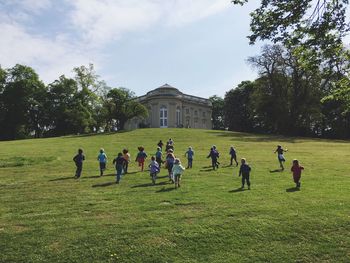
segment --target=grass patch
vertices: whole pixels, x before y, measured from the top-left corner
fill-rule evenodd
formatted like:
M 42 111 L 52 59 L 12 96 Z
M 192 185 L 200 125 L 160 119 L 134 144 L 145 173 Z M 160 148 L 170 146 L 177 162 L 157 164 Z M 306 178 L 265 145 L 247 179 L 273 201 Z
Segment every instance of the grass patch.
M 350 175 L 348 163 L 350 156 L 350 142 L 342 141 L 280 137 L 229 132 L 182 129 L 141 129 L 136 131 L 104 135 L 56 138 L 1 142 L 0 164 L 5 164 L 0 171 L 0 262 L 279 262 L 350 262 Z M 123 148 L 128 147 L 134 161 L 138 146 L 143 145 L 149 156 L 155 152 L 157 141 L 173 138 L 175 142 L 175 154 L 186 164 L 184 154 L 189 145 L 195 149 L 194 168 L 185 172 L 180 190 L 175 190 L 166 177 L 166 169 L 162 169 L 157 184 L 153 187 L 148 171 L 140 172 L 136 162 L 131 162 L 128 174 L 123 177 L 119 185 L 115 185 L 114 170 L 111 161 Z M 229 148 L 232 144 L 237 148 L 239 158 L 245 157 L 252 167 L 251 181 L 253 189 L 241 191 L 237 168 L 229 165 Z M 301 191 L 295 191 L 289 167 L 293 158 L 298 158 L 304 168 Z M 78 148 L 83 148 L 86 156 L 81 180 L 73 179 L 75 167 L 72 159 Z M 105 148 L 110 162 L 105 176 L 100 178 L 96 158 L 100 147 Z M 216 171 L 210 170 L 210 160 L 206 158 L 210 148 L 214 143 L 220 151 L 221 167 Z M 278 171 L 277 157 L 273 152 L 278 143 L 289 149 L 286 155 L 286 171 Z

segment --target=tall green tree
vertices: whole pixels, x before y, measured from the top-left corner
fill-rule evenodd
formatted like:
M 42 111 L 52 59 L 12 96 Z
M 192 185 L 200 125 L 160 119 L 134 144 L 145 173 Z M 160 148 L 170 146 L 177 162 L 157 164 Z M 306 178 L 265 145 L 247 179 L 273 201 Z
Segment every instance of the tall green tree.
M 38 137 L 44 128 L 44 114 L 45 110 L 43 106 L 46 94 L 46 88 L 42 81 L 39 80 L 39 76 L 37 74 L 32 68 L 22 65 L 17 64 L 12 68 L 8 69 L 6 73 L 6 80 L 4 85 L 2 94 L 3 108 L 3 120 L 1 130 L 1 137 L 4 139 L 11 139 L 24 138 L 28 136 L 32 133 Z
M 255 131 L 257 125 L 254 121 L 254 110 L 252 104 L 253 94 L 257 85 L 253 82 L 249 81 L 242 81 L 236 88 L 232 89 L 225 94 L 224 103 L 224 109 L 225 123 L 227 127 L 231 130 L 245 132 L 250 132 Z
M 114 88 L 109 91 L 107 95 L 107 99 L 104 105 L 107 107 L 107 111 L 111 113 L 111 115 L 109 118 L 109 124 L 114 125 L 117 130 L 123 130 L 126 122 L 131 119 L 135 117 L 148 117 L 148 112 L 146 108 L 136 100 L 134 93 L 127 89 L 123 88 Z
M 225 129 L 225 124 L 224 105 L 224 99 L 216 95 L 209 97 L 210 102 L 211 100 L 212 106 L 212 119 L 213 129 L 220 130 Z

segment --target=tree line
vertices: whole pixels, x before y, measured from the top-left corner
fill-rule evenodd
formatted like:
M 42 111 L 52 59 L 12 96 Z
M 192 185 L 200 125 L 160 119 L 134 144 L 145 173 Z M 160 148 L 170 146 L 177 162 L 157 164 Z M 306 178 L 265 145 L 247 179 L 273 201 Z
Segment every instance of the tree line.
M 124 88 L 113 88 L 106 86 L 105 82 L 100 80 L 99 76 L 95 73 L 93 65 L 77 67 L 73 69 L 74 77 L 70 78 L 63 75 L 53 82 L 47 85 L 40 80 L 38 74 L 30 67 L 18 64 L 11 68 L 6 69 L 0 68 L 0 140 L 8 140 L 32 137 L 45 137 L 106 131 L 122 130 L 127 120 L 137 116 L 146 117 L 148 113 L 146 108 L 137 101 L 134 92 Z
M 350 52 L 343 40 L 350 32 L 350 22 L 347 14 L 349 6 L 349 0 L 305 0 L 295 1 L 283 0 L 279 1 L 269 0 L 262 0 L 259 7 L 250 14 L 251 18 L 250 27 L 251 33 L 248 37 L 250 44 L 254 44 L 258 41 L 269 41 L 269 45 L 263 47 L 260 55 L 248 58 L 248 63 L 259 71 L 259 77 L 255 80 L 245 81 L 233 89 L 227 92 L 224 98 L 212 97 L 213 106 L 213 120 L 214 128 L 222 129 L 227 127 L 231 130 L 305 136 L 329 137 L 334 138 L 350 138 Z M 243 5 L 250 0 L 231 0 L 234 5 Z

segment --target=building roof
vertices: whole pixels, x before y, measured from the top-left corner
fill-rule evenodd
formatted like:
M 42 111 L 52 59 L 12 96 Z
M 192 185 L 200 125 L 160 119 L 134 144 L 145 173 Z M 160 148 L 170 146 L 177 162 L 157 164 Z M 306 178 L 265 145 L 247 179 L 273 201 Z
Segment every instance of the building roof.
M 141 102 L 152 98 L 163 97 L 175 97 L 181 100 L 187 101 L 189 102 L 203 104 L 207 106 L 212 106 L 212 102 L 208 99 L 195 96 L 186 94 L 183 93 L 176 88 L 166 83 L 158 88 L 155 89 L 150 91 L 145 95 L 141 96 L 137 99 Z

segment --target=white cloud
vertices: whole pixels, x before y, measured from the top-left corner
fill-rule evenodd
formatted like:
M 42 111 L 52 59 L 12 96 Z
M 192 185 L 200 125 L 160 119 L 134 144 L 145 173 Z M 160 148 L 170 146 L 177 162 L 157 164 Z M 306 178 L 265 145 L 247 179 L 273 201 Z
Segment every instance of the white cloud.
M 28 65 L 39 71 L 40 77 L 46 82 L 50 82 L 58 78 L 62 74 L 70 75 L 73 67 L 90 63 L 89 59 L 83 51 L 73 46 L 65 40 L 65 37 L 59 36 L 52 40 L 28 34 L 23 27 L 17 24 L 10 24 L 0 23 L 0 32 L 2 32 L 2 36 L 0 39 L 0 50 L 1 66 L 6 68 L 14 66 L 17 63 Z
M 70 17 L 75 28 L 83 32 L 83 37 L 85 41 L 89 43 L 102 44 L 119 38 L 125 33 L 147 29 L 152 26 L 162 25 L 169 26 L 181 26 L 218 13 L 230 7 L 230 1 L 226 0 L 170 0 L 166 1 L 162 0 L 145 0 L 141 1 L 137 0 L 78 0 L 69 2 L 73 7 Z

